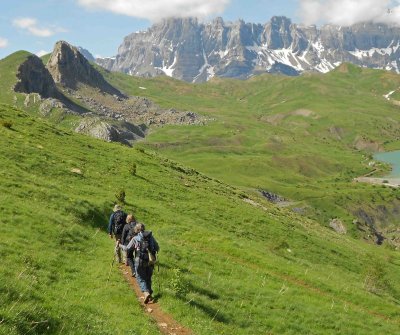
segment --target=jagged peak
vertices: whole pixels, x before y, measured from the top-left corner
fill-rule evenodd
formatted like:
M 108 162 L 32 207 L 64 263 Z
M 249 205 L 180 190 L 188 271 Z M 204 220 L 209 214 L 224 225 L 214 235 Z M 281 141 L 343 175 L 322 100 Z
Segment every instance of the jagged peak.
M 78 50 L 77 48 L 65 41 L 58 41 L 55 45 L 54 49 L 46 66 L 53 78 L 55 82 L 72 89 L 77 89 L 79 84 L 85 84 L 99 89 L 104 92 L 115 95 L 122 96 L 121 92 L 109 84 L 103 77 Z
M 198 18 L 194 17 L 168 17 L 170 18 L 165 18 L 159 23 L 157 25 L 157 23 L 153 26 L 163 25 L 161 26 L 170 25 L 198 25 L 199 21 L 198 22 Z
M 89 62 L 93 62 L 95 61 L 95 57 L 86 49 L 82 47 L 78 46 L 77 49 Z
M 222 17 L 216 17 L 211 23 L 214 25 L 222 25 L 222 27 L 225 23 Z
M 291 19 L 285 16 L 273 16 L 272 18 L 271 16 L 270 22 L 273 23 L 286 23 L 290 24 L 292 23 Z
M 190 82 L 208 80 L 214 76 L 246 78 L 256 73 L 269 72 L 276 62 L 292 68 L 299 73 L 310 71 L 329 72 L 342 62 L 349 62 L 368 67 L 379 67 L 400 73 L 400 63 L 397 58 L 400 53 L 399 27 L 386 30 L 382 24 L 374 24 L 370 27 L 356 25 L 349 27 L 332 26 L 328 28 L 299 25 L 286 16 L 273 16 L 267 24 L 256 24 L 242 20 L 231 22 L 218 17 L 207 23 L 199 23 L 192 18 L 171 18 L 155 25 L 142 34 L 127 37 L 121 45 L 115 60 L 106 60 L 99 64 L 110 70 L 123 72 L 141 76 L 157 76 L 163 73 Z M 275 66 L 278 70 L 283 69 L 286 74 L 288 68 L 283 66 Z

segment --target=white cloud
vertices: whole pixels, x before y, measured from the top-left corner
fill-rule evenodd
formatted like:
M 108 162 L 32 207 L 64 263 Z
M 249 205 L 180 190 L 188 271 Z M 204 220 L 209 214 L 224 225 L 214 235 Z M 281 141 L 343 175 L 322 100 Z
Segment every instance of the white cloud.
M 12 24 L 16 27 L 26 30 L 31 34 L 35 36 L 42 37 L 49 37 L 61 32 L 66 32 L 66 30 L 62 28 L 54 26 L 49 27 L 45 27 L 39 26 L 37 20 L 34 18 L 24 17 L 26 18 L 22 18 L 14 19 Z
M 4 48 L 8 46 L 8 40 L 4 38 L 0 37 L 0 48 Z
M 92 9 L 98 9 L 107 10 L 119 14 L 140 18 L 149 19 L 153 21 L 170 17 L 187 17 L 191 16 L 196 17 L 205 17 L 216 14 L 222 13 L 231 0 L 170 0 L 168 1 L 162 0 L 82 0 L 77 0 L 80 5 Z
M 41 57 L 51 52 L 45 50 L 41 50 L 35 53 L 38 57 Z
M 300 15 L 304 23 L 308 24 L 329 23 L 346 26 L 356 23 L 369 21 L 387 23 L 400 23 L 400 0 L 300 0 Z

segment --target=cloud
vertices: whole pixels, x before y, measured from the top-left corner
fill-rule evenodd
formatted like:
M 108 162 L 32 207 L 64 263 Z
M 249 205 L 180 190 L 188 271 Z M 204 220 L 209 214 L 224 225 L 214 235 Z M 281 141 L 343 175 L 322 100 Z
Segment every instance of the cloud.
M 98 9 L 110 11 L 119 14 L 156 21 L 163 18 L 174 17 L 187 17 L 191 16 L 196 17 L 206 17 L 208 16 L 222 13 L 231 0 L 171 0 L 167 1 L 163 0 L 107 0 L 77 0 L 80 5 L 90 9 Z
M 12 24 L 16 27 L 26 30 L 31 34 L 35 36 L 42 37 L 49 37 L 61 32 L 66 32 L 66 30 L 62 28 L 54 26 L 48 27 L 47 28 L 39 26 L 37 20 L 34 18 L 24 17 L 26 18 L 22 18 L 14 19 Z
M 50 53 L 49 51 L 41 50 L 35 53 L 37 55 L 35 56 L 41 57 Z
M 0 37 L 0 48 L 4 48 L 8 46 L 8 40 L 4 38 Z
M 369 21 L 385 23 L 391 23 L 398 24 L 400 21 L 400 0 L 300 0 L 300 16 L 306 24 L 330 23 L 339 25 L 348 26 L 356 23 Z

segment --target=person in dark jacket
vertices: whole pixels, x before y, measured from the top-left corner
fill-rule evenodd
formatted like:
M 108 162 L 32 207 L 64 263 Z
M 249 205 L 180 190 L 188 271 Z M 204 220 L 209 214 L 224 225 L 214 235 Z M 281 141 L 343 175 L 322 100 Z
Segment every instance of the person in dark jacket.
M 123 228 L 126 223 L 126 219 L 127 215 L 126 214 L 118 204 L 116 204 L 113 209 L 113 213 L 110 215 L 108 227 L 108 233 L 110 237 L 111 238 L 115 237 L 115 239 L 117 242 L 121 240 Z M 119 248 L 116 248 L 115 251 L 116 259 L 118 263 L 121 263 L 121 253 Z
M 152 277 L 154 268 L 154 264 L 149 264 L 149 259 L 148 252 L 143 248 L 147 243 L 148 249 L 152 254 L 156 254 L 159 250 L 159 246 L 157 242 L 153 236 L 151 231 L 145 231 L 145 226 L 141 223 L 137 223 L 134 229 L 134 231 L 136 234 L 126 246 L 120 245 L 120 249 L 126 250 L 133 249 L 135 258 L 135 262 L 136 278 L 143 294 L 144 303 L 148 303 L 152 298 Z
M 122 245 L 127 246 L 130 241 L 133 237 L 135 235 L 134 230 L 135 227 L 137 222 L 133 214 L 128 214 L 126 221 L 127 223 L 124 227 L 123 232 L 122 230 L 121 243 Z M 134 262 L 133 250 L 131 249 L 126 251 L 126 262 L 125 264 L 130 266 L 132 275 L 132 277 L 135 277 L 136 275 L 135 267 Z
M 108 226 L 108 233 L 111 239 L 112 237 L 113 239 L 114 227 L 115 223 L 114 222 L 114 216 L 116 212 L 122 210 L 121 206 L 120 206 L 117 204 L 116 204 L 113 209 L 113 211 L 110 216 Z

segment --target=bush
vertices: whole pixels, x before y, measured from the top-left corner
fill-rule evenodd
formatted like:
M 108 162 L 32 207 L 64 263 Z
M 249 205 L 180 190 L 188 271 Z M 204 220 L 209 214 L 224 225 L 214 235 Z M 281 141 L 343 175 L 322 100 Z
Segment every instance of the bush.
M 188 285 L 183 277 L 182 272 L 182 270 L 178 268 L 174 268 L 176 269 L 173 269 L 173 276 L 170 283 L 172 291 L 173 291 L 175 295 L 179 296 L 183 296 L 187 293 L 188 289 Z
M 5 120 L 1 121 L 2 126 L 6 128 L 11 129 L 13 124 L 12 123 L 11 121 L 10 121 Z
M 137 165 L 134 161 L 130 166 L 129 169 L 129 173 L 134 176 L 136 175 L 137 169 Z
M 121 189 L 116 192 L 115 196 L 119 203 L 124 204 L 125 204 L 126 193 L 124 189 Z

